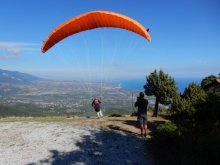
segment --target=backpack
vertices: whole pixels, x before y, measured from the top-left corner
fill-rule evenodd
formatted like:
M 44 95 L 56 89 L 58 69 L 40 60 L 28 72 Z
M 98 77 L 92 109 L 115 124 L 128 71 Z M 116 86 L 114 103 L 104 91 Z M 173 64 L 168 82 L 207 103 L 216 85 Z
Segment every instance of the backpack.
M 96 98 L 96 100 L 94 100 L 94 104 L 96 105 L 100 103 L 99 102 Z

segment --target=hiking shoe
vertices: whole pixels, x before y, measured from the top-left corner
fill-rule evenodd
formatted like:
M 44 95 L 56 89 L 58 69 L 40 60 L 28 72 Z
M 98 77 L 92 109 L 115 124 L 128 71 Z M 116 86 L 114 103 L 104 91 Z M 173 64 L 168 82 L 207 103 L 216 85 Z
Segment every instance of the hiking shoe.
M 144 134 L 139 134 L 140 137 L 144 137 Z

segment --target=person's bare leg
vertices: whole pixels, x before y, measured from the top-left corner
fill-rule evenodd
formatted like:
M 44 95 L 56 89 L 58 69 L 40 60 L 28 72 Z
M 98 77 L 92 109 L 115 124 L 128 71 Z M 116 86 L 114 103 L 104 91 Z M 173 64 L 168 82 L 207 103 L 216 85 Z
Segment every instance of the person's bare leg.
M 143 127 L 144 136 L 146 137 L 147 135 L 147 124 L 144 124 Z
M 144 132 L 144 125 L 142 123 L 140 126 L 141 132 L 142 135 Z

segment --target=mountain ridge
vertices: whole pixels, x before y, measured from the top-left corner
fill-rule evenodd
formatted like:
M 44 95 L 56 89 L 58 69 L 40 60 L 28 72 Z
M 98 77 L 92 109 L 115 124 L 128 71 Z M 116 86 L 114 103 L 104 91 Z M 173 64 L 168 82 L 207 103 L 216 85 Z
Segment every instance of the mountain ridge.
M 43 79 L 36 76 L 30 74 L 24 73 L 17 71 L 12 71 L 0 69 L 0 83 L 5 83 L 22 84 L 29 84 L 34 81 L 39 80 L 43 80 Z

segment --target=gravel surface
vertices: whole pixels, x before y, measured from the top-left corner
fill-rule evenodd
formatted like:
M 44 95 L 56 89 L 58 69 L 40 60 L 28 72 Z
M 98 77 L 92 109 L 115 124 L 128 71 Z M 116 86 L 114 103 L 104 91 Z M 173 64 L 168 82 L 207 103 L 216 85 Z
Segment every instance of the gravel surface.
M 78 165 L 102 164 L 107 165 L 148 165 L 153 164 L 147 149 L 147 140 L 144 138 L 140 138 L 133 135 L 129 135 L 119 131 L 115 131 L 107 129 L 102 129 L 85 126 L 84 127 L 71 124 L 58 124 L 52 123 L 30 122 L 4 122 L 0 124 L 0 165 L 71 165 L 69 164 Z

